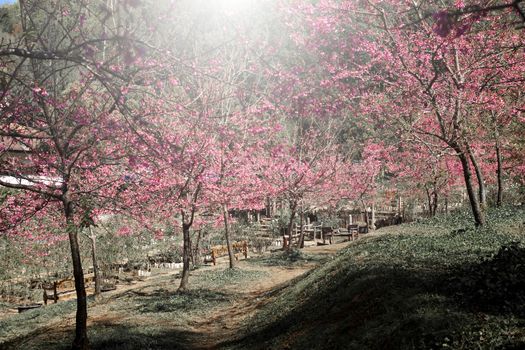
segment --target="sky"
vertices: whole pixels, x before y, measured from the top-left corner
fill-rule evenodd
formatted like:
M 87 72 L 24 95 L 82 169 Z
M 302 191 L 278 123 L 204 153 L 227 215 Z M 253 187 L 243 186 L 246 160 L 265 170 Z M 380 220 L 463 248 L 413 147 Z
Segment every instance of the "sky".
M 16 0 L 0 0 L 0 5 L 9 4 L 16 2 Z

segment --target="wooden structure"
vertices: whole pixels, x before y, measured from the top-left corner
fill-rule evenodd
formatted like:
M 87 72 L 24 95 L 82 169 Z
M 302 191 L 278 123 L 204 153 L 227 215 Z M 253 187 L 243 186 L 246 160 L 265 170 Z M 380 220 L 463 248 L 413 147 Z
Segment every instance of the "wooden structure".
M 61 296 L 72 295 L 70 294 L 76 293 L 75 289 L 74 280 L 71 278 L 68 278 L 50 283 L 42 283 L 43 295 L 43 301 L 46 306 L 48 300 L 53 300 L 56 304 Z M 84 282 L 86 286 L 94 281 L 94 273 L 84 275 Z
M 74 285 L 74 281 L 71 279 L 63 279 L 65 280 L 55 281 L 51 283 L 42 283 L 43 293 L 43 300 L 45 305 L 47 305 L 48 300 L 53 300 L 56 304 L 61 296 L 68 295 L 75 293 Z
M 43 305 L 40 303 L 34 303 L 36 304 L 22 305 L 17 307 L 18 311 L 18 313 L 20 313 L 37 308 L 39 308 Z
M 273 219 L 268 217 L 264 217 L 259 219 L 258 222 L 258 228 L 256 232 L 257 235 L 263 237 L 270 237 L 271 235 L 271 228 Z
M 322 240 L 322 244 L 327 244 L 326 241 L 327 240 L 329 241 L 329 245 L 333 243 L 333 237 L 336 230 L 330 226 L 320 226 L 320 239 Z M 314 238 L 317 239 L 317 237 Z
M 348 225 L 346 230 L 340 229 L 333 235 L 335 236 L 339 236 L 348 237 L 348 241 L 349 240 L 355 241 L 354 240 L 359 238 L 359 225 L 357 224 L 351 224 L 349 225 Z
M 210 254 L 212 258 L 208 261 L 214 264 L 212 265 L 216 265 L 216 259 L 219 257 L 224 256 L 228 254 L 228 249 L 227 245 L 218 245 L 212 247 Z M 247 241 L 242 241 L 240 242 L 235 242 L 232 244 L 232 248 L 235 254 L 235 257 L 238 261 L 238 253 L 243 253 L 245 260 L 248 255 L 248 246 Z

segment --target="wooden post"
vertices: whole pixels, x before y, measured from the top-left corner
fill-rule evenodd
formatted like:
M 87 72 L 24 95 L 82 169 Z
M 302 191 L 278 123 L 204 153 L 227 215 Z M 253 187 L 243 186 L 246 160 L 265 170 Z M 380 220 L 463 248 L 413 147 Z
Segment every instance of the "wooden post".
M 212 252 L 211 256 L 212 258 L 212 262 L 215 267 L 216 263 L 216 254 L 214 249 L 212 247 Z

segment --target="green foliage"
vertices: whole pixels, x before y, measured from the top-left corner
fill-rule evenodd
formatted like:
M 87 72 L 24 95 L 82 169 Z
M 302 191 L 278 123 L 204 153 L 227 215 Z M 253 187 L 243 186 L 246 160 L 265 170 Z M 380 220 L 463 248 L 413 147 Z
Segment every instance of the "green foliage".
M 15 193 L 16 191 L 16 190 L 3 187 L 0 187 L 0 205 L 6 200 L 9 195 Z
M 464 208 L 451 215 L 440 214 L 430 219 L 421 219 L 417 222 L 415 224 L 419 227 L 444 228 L 454 230 L 460 229 L 469 230 L 475 230 L 473 218 L 471 211 L 466 208 Z M 484 230 L 496 230 L 503 225 L 507 228 L 510 226 L 518 225 L 519 226 L 525 224 L 525 206 L 518 207 L 510 206 L 504 206 L 500 208 L 491 208 L 487 213 L 487 223 Z
M 261 237 L 255 236 L 251 236 L 242 237 L 248 241 L 249 249 L 254 249 L 258 252 L 261 252 L 266 250 L 272 245 L 272 241 L 266 237 Z
M 327 212 L 323 212 L 325 213 L 320 213 L 316 216 L 318 216 L 318 220 L 323 226 L 336 228 L 340 227 L 340 221 L 341 221 L 336 214 L 337 213 Z
M 277 237 L 283 234 L 283 233 L 288 227 L 289 222 L 290 218 L 290 214 L 286 212 L 279 216 L 277 220 L 273 220 L 271 221 L 269 229 L 273 236 Z
M 159 249 L 161 251 L 155 254 L 150 254 L 149 257 L 155 260 L 165 262 L 181 262 L 183 254 L 183 247 L 177 244 L 173 244 L 169 246 L 164 245 L 159 242 Z M 141 261 L 145 261 L 144 257 Z
M 109 327 L 94 327 L 89 333 L 91 341 L 91 349 L 96 350 L 132 350 L 155 349 L 181 349 L 184 342 L 187 336 L 187 332 L 182 332 L 175 330 L 163 331 L 156 325 L 146 325 L 139 327 L 134 327 L 130 328 L 114 324 Z

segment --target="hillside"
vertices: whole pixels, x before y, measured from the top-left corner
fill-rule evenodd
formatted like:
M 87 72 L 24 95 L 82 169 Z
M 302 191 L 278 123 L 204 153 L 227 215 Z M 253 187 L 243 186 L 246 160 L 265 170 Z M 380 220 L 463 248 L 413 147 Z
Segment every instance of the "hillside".
M 525 344 L 525 250 L 521 244 L 512 242 L 523 240 L 525 213 L 523 209 L 500 209 L 491 213 L 492 227 L 479 231 L 467 225 L 468 217 L 457 216 L 381 229 L 354 242 L 307 248 L 301 252 L 293 251 L 287 254 L 278 252 L 240 261 L 239 268 L 232 271 L 225 270 L 226 262 L 223 258 L 217 267 L 203 267 L 192 272 L 191 288 L 187 293 L 177 293 L 177 273 L 158 273 L 144 281 L 104 295 L 100 300 L 90 300 L 89 334 L 93 349 L 438 349 L 521 349 Z M 74 321 L 74 302 L 67 301 L 0 320 L 0 349 L 69 349 Z
M 365 239 L 344 249 L 333 260 L 310 273 L 296 283 L 281 291 L 274 301 L 263 308 L 246 324 L 244 336 L 223 344 L 226 348 L 243 349 L 436 349 L 444 348 L 465 349 L 525 349 L 525 250 L 522 245 L 514 242 L 522 240 L 525 232 L 525 216 L 523 210 L 503 209 L 491 212 L 492 227 L 480 231 L 468 226 L 466 217 L 458 216 L 379 230 L 384 234 L 372 239 Z

